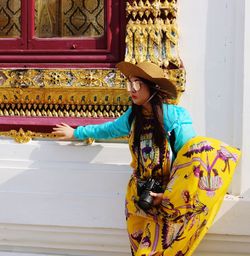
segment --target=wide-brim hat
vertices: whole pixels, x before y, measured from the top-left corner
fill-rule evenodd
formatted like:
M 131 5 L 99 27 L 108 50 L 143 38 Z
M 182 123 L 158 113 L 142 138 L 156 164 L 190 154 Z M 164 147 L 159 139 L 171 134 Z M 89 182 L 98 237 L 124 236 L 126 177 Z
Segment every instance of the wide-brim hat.
M 156 84 L 156 85 L 155 89 L 159 91 L 163 96 L 169 98 L 169 99 L 173 99 L 177 98 L 177 90 L 175 85 L 168 79 L 164 76 L 164 72 L 162 68 L 155 64 L 147 61 L 136 64 L 133 64 L 129 62 L 122 61 L 115 66 L 128 78 L 131 77 L 145 78 L 144 79 L 151 81 Z

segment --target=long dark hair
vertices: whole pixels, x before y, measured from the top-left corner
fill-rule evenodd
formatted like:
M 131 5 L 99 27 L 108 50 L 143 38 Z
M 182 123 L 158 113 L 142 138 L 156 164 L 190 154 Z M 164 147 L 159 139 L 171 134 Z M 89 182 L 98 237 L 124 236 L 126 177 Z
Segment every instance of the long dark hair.
M 151 105 L 152 105 L 153 117 L 153 140 L 156 145 L 161 149 L 163 149 L 165 144 L 166 134 L 166 132 L 164 128 L 163 119 L 163 99 L 161 95 L 162 94 L 157 93 L 156 94 L 150 101 Z M 133 147 L 134 149 L 138 149 L 138 145 L 139 146 L 141 133 L 145 122 L 145 118 L 142 112 L 143 107 L 132 103 L 132 110 L 131 114 L 129 118 L 130 125 L 132 125 L 133 120 L 134 122 L 134 143 Z M 150 91 L 150 95 L 152 95 L 156 92 L 155 85 L 154 83 L 145 79 L 139 77 L 140 80 L 148 86 L 149 86 Z

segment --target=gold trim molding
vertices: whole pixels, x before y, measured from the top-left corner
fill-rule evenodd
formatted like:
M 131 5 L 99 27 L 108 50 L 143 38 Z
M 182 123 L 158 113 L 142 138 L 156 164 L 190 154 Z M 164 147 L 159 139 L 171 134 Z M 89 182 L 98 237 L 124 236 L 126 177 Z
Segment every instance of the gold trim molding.
M 6 88 L 3 90 L 0 89 L 0 116 L 16 116 L 39 117 L 117 117 L 127 110 L 128 105 L 130 105 L 130 98 L 126 90 L 117 88 L 112 89 L 102 88 L 88 89 L 90 88 L 39 88 L 15 88 L 17 89 L 10 88 Z
M 85 87 L 90 88 L 124 88 L 124 78 L 118 70 L 114 69 L 0 69 L 0 88 L 6 87 L 15 88 L 81 88 Z
M 43 133 L 28 131 L 24 131 L 21 127 L 18 131 L 16 130 L 5 131 L 5 132 L 0 131 L 0 136 L 13 138 L 17 143 L 23 144 L 27 143 L 33 139 L 55 139 L 60 140 L 60 136 L 52 134 L 53 133 Z M 89 138 L 85 140 L 84 139 L 84 143 L 87 145 L 90 145 L 94 143 L 95 140 L 93 138 Z M 126 137 L 121 137 L 123 138 L 112 139 L 112 142 L 116 141 L 123 142 L 127 142 L 128 138 Z
M 18 130 L 20 131 L 12 130 L 5 132 L 0 132 L 0 136 L 9 137 L 13 138 L 17 143 L 26 143 L 30 141 L 31 139 L 36 138 L 47 138 L 54 139 L 52 138 L 57 138 L 59 137 L 55 135 L 50 133 L 38 133 L 30 131 L 25 131 L 21 128 Z
M 112 69 L 87 69 L 57 70 L 45 69 L 41 70 L 33 69 L 22 70 L 2 69 L 0 72 L 0 116 L 16 116 L 41 117 L 118 117 L 125 111 L 132 102 L 125 88 L 125 79 L 118 70 Z M 165 69 L 166 76 L 176 85 L 180 97 L 185 88 L 185 69 Z M 178 103 L 178 98 L 170 103 Z

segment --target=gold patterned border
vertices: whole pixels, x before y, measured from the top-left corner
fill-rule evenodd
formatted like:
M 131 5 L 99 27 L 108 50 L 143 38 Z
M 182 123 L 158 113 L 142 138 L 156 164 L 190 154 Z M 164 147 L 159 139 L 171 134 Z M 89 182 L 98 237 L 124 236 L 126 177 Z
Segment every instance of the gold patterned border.
M 21 144 L 26 143 L 35 138 L 38 139 L 42 139 L 40 138 L 47 139 L 60 139 L 60 137 L 51 133 L 43 133 L 28 131 L 24 131 L 21 127 L 18 131 L 14 130 L 12 130 L 4 132 L 0 132 L 0 136 L 9 137 L 13 138 L 16 142 Z M 86 145 L 91 144 L 95 141 L 94 140 L 90 138 L 85 140 Z
M 0 116 L 16 116 L 39 117 L 115 117 L 119 117 L 127 108 L 130 103 L 130 98 L 126 90 L 117 88 L 112 89 L 102 88 L 88 89 L 90 88 L 77 88 L 77 90 L 73 88 L 6 88 L 3 90 L 0 89 Z
M 108 88 L 124 88 L 124 78 L 118 70 L 114 69 L 0 69 L 0 89 L 4 87 L 19 88 L 80 88 L 84 87 L 93 88 L 97 88 L 101 87 Z
M 15 141 L 16 142 L 22 144 L 27 143 L 33 139 L 44 139 L 49 140 L 47 139 L 56 140 L 60 140 L 60 136 L 52 134 L 53 133 L 42 133 L 30 131 L 24 131 L 21 127 L 18 131 L 16 130 L 4 131 L 0 131 L 0 136 L 13 138 Z M 110 140 L 104 140 L 107 141 L 116 142 L 116 141 L 120 142 L 127 143 L 128 139 L 128 137 L 120 137 L 122 138 L 118 138 Z M 83 141 L 87 145 L 88 145 L 92 144 L 95 140 L 96 139 L 90 138 L 87 139 Z M 98 141 L 101 142 L 101 140 Z
M 91 69 L 59 70 L 50 69 L 38 70 L 34 69 L 22 70 L 12 70 L 2 69 L 0 72 L 0 116 L 26 116 L 67 117 L 119 117 L 127 108 L 131 104 L 131 100 L 125 88 L 125 79 L 118 70 L 110 69 Z M 170 103 L 178 103 L 179 97 L 185 88 L 185 69 L 173 69 L 171 70 L 165 69 L 166 76 L 176 85 L 179 94 L 178 98 Z

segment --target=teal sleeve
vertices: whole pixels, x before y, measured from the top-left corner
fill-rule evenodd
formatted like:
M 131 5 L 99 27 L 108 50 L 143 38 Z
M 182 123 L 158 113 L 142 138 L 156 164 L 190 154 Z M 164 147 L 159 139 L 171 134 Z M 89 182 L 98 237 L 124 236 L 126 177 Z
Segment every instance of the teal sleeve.
M 77 139 L 85 139 L 89 138 L 100 139 L 107 139 L 119 137 L 126 136 L 129 134 L 130 130 L 129 117 L 131 112 L 131 108 L 129 108 L 124 114 L 117 119 L 113 121 L 104 123 L 102 124 L 95 125 L 79 126 L 75 129 L 74 133 L 74 137 Z
M 187 141 L 196 136 L 196 134 L 194 130 L 192 120 L 188 111 L 182 107 L 174 105 L 166 104 L 165 103 L 163 107 L 164 113 L 164 123 L 165 129 L 169 132 L 173 131 L 174 129 L 175 135 L 175 142 L 174 147 L 176 152 L 178 152 Z

